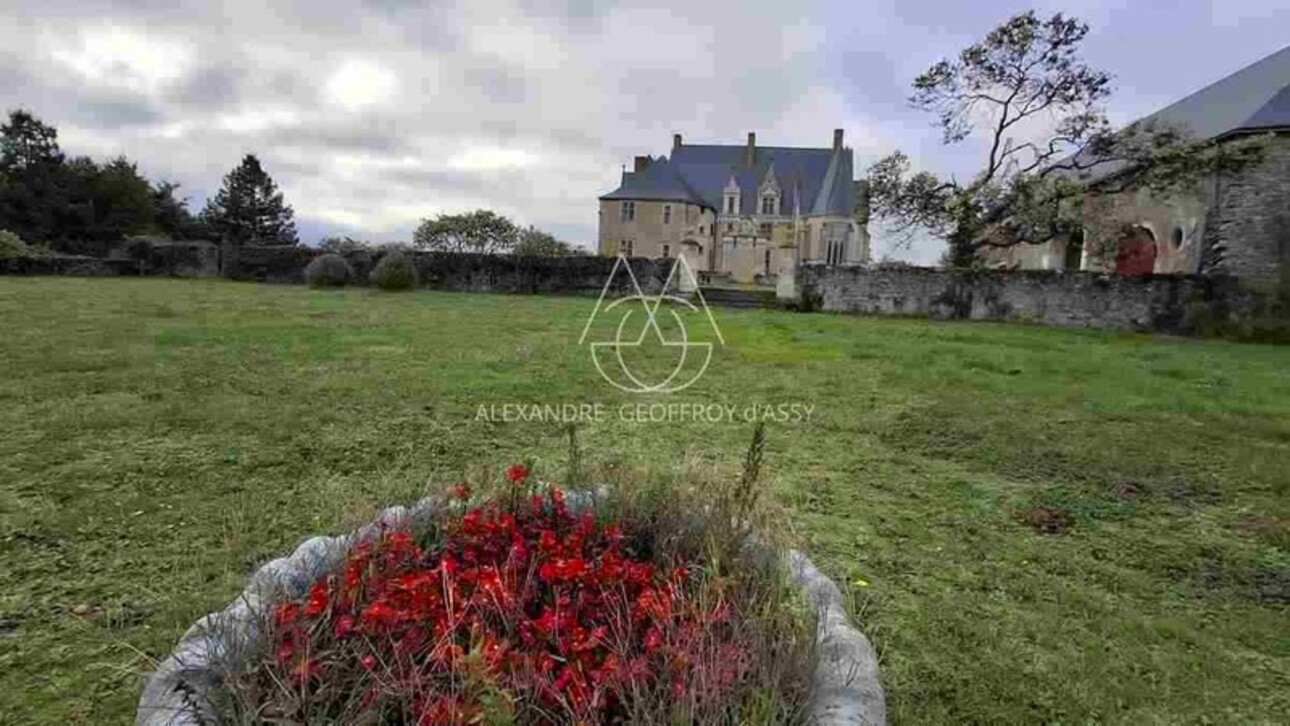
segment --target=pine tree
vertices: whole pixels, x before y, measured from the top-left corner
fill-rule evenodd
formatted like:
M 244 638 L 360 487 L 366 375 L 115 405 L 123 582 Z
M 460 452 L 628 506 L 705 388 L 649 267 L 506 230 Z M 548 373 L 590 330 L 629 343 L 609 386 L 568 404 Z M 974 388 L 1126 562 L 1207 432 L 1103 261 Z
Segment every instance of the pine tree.
M 209 200 L 202 214 L 203 219 L 220 238 L 238 244 L 294 245 L 298 243 L 292 208 L 284 203 L 282 193 L 254 155 L 249 154 L 223 179 L 223 185 L 215 197 Z

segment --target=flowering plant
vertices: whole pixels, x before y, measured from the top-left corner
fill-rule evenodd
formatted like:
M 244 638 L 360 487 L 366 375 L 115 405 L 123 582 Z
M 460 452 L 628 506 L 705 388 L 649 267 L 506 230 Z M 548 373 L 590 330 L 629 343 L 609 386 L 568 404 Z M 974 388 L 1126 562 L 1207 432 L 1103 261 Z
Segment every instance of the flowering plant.
M 528 468 L 516 465 L 505 471 L 509 488 L 523 487 L 521 494 L 472 499 L 472 487 L 458 484 L 452 491 L 460 506 L 421 533 L 387 531 L 354 547 L 341 568 L 316 580 L 304 598 L 276 603 L 268 625 L 270 645 L 260 663 L 238 686 L 259 719 L 295 723 L 349 722 L 391 724 L 698 722 L 794 719 L 802 704 L 810 638 L 803 618 L 780 606 L 777 585 L 766 569 L 712 557 L 712 539 L 659 521 L 660 509 L 605 514 L 586 507 L 572 512 L 560 487 L 533 485 Z

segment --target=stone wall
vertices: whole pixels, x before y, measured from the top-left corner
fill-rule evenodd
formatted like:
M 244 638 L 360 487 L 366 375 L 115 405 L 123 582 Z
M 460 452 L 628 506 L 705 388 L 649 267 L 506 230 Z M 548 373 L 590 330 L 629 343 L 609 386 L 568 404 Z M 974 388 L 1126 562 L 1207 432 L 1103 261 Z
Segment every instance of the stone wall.
M 0 275 L 110 276 L 137 275 L 139 270 L 134 260 L 91 257 L 74 255 L 47 255 L 0 259 Z
M 311 247 L 284 245 L 262 246 L 243 245 L 239 246 L 224 244 L 221 250 L 221 271 L 224 276 L 236 280 L 281 283 L 304 283 L 304 269 L 319 251 Z
M 152 242 L 144 248 L 145 252 L 138 261 L 143 263 L 143 274 L 188 277 L 217 276 L 220 270 L 220 247 L 215 243 L 203 241 Z
M 1245 289 L 1232 277 L 1166 276 L 1131 277 L 1082 272 L 1026 271 L 965 271 L 924 268 L 875 269 L 853 266 L 829 267 L 807 263 L 800 268 L 800 305 L 809 309 L 840 312 L 914 316 L 936 318 L 1027 322 L 1051 325 L 1179 333 L 1195 332 L 1202 320 L 1206 326 L 1240 326 L 1267 312 L 1270 304 L 1262 295 Z
M 21 275 L 113 276 L 171 276 L 186 277 L 215 276 L 219 274 L 220 249 L 213 243 L 200 241 L 164 242 L 153 241 L 133 247 L 126 243 L 119 243 L 101 256 L 72 255 L 59 253 L 0 260 L 0 274 Z
M 1249 280 L 1276 281 L 1290 274 L 1286 268 L 1290 266 L 1290 135 L 1280 133 L 1270 141 L 1262 164 L 1235 177 L 1217 179 L 1217 209 L 1211 222 L 1216 247 L 1217 269 Z
M 596 256 L 538 257 L 409 251 L 405 253 L 416 265 L 422 287 L 438 290 L 506 293 L 600 295 L 614 267 L 617 259 Z M 278 283 L 300 283 L 304 281 L 303 270 L 318 251 L 310 248 L 273 246 L 263 247 L 244 246 L 236 249 L 225 248 L 225 275 L 234 279 Z M 634 258 L 630 262 L 631 268 L 643 290 L 653 292 L 660 291 L 671 268 L 672 261 Z M 385 252 L 362 250 L 343 255 L 354 270 L 357 284 L 367 284 L 372 270 Z M 630 289 L 630 278 L 624 273 L 615 278 L 614 294 L 623 294 Z

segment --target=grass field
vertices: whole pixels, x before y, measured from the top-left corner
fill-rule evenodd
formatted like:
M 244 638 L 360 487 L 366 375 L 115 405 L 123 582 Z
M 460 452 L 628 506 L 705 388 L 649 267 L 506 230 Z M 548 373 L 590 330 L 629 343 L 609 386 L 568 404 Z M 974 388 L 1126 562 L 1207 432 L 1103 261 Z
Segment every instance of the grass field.
M 810 423 L 771 425 L 768 469 L 810 555 L 851 592 L 858 621 L 879 649 L 892 723 L 1088 723 L 1286 722 L 1290 709 L 1290 349 L 1015 326 L 717 310 L 726 341 L 705 378 L 669 401 L 814 404 Z M 0 278 L 0 723 L 128 723 L 145 672 L 196 617 L 227 604 L 254 566 L 315 533 L 338 531 L 474 466 L 533 457 L 541 474 L 561 471 L 567 445 L 557 425 L 476 421 L 478 405 L 509 402 L 634 402 L 603 382 L 576 341 L 593 301 L 569 298 L 310 290 L 212 281 Z M 695 457 L 737 464 L 750 427 L 724 424 L 652 425 L 610 419 L 580 432 L 585 451 L 600 463 L 674 468 Z

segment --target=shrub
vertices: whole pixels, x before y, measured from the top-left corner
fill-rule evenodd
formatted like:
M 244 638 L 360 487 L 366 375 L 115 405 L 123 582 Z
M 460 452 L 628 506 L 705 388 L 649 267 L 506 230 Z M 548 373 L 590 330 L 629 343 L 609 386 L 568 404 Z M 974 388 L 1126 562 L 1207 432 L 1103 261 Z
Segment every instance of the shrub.
M 22 239 L 15 233 L 5 230 L 0 230 L 0 259 L 8 259 L 26 256 L 30 253 L 30 249 Z
M 323 287 L 342 287 L 352 280 L 354 273 L 348 262 L 338 254 L 328 253 L 319 256 L 310 261 L 304 271 L 305 278 L 310 287 L 318 288 Z
M 612 480 L 593 495 L 536 483 L 525 466 L 511 466 L 499 488 L 479 495 L 468 484 L 457 484 L 443 516 L 412 530 L 384 531 L 356 545 L 340 568 L 317 579 L 302 598 L 281 600 L 271 607 L 264 628 L 268 636 L 254 668 L 234 677 L 235 714 L 290 723 L 451 724 L 484 723 L 799 723 L 804 720 L 815 631 L 810 613 L 794 598 L 777 559 L 748 544 L 770 537 L 756 500 L 759 447 L 737 484 L 703 480 L 682 488 L 663 481 L 631 486 Z
M 409 290 L 417 285 L 417 272 L 413 261 L 407 256 L 400 252 L 390 252 L 381 258 L 372 272 L 371 277 L 372 282 L 380 289 L 390 291 Z

